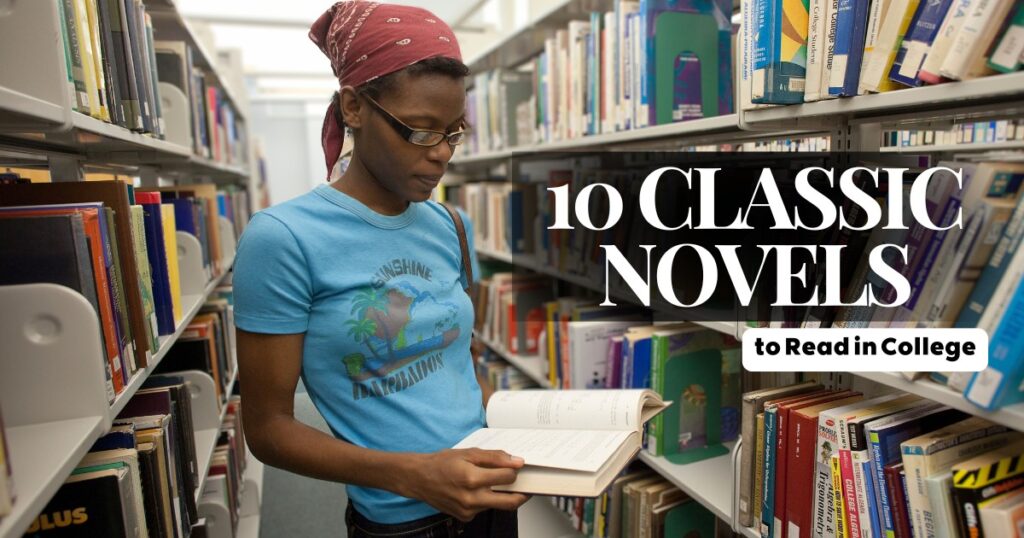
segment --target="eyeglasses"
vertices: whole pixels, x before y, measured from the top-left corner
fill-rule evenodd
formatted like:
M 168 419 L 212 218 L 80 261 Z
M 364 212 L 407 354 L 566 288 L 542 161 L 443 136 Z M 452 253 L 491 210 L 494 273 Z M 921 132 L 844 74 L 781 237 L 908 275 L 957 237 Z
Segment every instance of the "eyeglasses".
M 393 129 L 402 137 L 410 143 L 418 146 L 433 147 L 446 140 L 450 146 L 457 146 L 465 140 L 466 130 L 461 130 L 450 133 L 430 130 L 416 129 L 411 128 L 386 110 L 373 99 L 364 94 L 363 97 L 379 112 Z

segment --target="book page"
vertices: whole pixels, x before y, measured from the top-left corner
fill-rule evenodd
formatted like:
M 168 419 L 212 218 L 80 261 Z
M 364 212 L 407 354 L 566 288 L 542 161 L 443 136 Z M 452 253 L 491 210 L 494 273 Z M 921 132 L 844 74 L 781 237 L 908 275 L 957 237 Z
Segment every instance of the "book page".
M 548 429 L 611 430 L 639 431 L 641 425 L 639 421 L 641 405 L 648 390 L 521 390 L 517 391 L 500 391 L 494 394 L 489 401 L 487 409 L 487 425 L 492 428 Z
M 524 459 L 527 465 L 591 472 L 596 472 L 609 460 L 628 438 L 636 434 L 630 431 L 594 431 L 527 429 L 504 429 L 486 428 L 475 431 L 453 448 L 478 448 L 492 450 L 502 450 L 510 454 Z

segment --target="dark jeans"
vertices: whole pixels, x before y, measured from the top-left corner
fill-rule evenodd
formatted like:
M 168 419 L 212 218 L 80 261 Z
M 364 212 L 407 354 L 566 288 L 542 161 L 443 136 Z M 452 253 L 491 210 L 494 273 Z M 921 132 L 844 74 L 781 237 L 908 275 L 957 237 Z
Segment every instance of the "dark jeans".
M 348 538 L 475 538 L 518 538 L 517 512 L 513 511 L 488 510 L 480 513 L 470 522 L 462 522 L 452 516 L 440 514 L 398 524 L 382 524 L 371 521 L 358 512 L 349 504 L 346 510 L 346 523 L 348 531 Z

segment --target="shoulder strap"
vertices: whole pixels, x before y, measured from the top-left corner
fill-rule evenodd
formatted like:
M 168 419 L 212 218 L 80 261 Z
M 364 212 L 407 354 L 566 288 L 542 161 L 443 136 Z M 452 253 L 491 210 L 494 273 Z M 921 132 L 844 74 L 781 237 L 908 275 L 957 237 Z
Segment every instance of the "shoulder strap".
M 465 226 L 460 214 L 453 206 L 446 202 L 441 205 L 446 209 L 454 223 L 460 244 L 462 268 L 466 275 L 467 279 L 467 285 L 466 290 L 468 294 L 474 282 L 471 260 L 469 251 L 468 242 Z

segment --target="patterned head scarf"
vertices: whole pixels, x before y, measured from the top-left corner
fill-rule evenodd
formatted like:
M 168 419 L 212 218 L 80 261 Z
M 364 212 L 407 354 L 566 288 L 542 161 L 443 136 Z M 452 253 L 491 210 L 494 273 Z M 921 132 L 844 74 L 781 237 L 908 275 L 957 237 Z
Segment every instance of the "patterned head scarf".
M 427 58 L 446 57 L 461 61 L 461 54 L 455 35 L 449 26 L 426 9 L 358 0 L 348 0 L 336 3 L 315 21 L 308 36 L 330 60 L 333 72 L 342 86 L 358 87 L 377 78 L 398 71 Z M 343 129 L 335 119 L 339 112 L 337 102 L 332 102 L 326 113 L 322 130 L 322 144 L 329 176 L 340 153 L 343 140 Z

